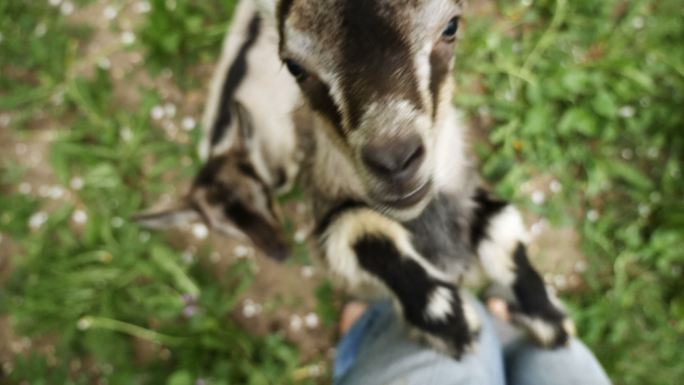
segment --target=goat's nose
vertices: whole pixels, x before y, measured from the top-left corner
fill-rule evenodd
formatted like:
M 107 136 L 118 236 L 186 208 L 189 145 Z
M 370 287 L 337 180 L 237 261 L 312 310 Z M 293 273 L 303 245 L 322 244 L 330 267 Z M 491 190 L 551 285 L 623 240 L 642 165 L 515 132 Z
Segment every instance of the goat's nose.
M 420 136 L 416 135 L 406 137 L 387 139 L 385 140 L 379 139 L 368 144 L 362 151 L 362 157 L 363 161 L 373 174 L 379 177 L 396 181 L 404 181 L 414 176 L 420 167 L 425 157 L 425 150 Z

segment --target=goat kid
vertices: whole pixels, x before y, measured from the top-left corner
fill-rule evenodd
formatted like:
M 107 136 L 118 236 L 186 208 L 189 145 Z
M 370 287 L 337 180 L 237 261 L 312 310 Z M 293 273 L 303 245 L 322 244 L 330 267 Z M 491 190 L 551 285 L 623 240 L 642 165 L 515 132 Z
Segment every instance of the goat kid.
M 528 238 L 520 213 L 512 206 L 489 195 L 466 155 L 462 127 L 452 103 L 454 56 L 463 6 L 460 0 L 275 0 L 266 15 L 275 15 L 278 24 L 280 57 L 297 83 L 306 102 L 314 115 L 313 140 L 302 166 L 302 179 L 317 222 L 313 250 L 338 285 L 361 298 L 372 299 L 391 297 L 415 333 L 436 348 L 459 358 L 471 345 L 481 325 L 474 310 L 462 298 L 460 288 L 469 272 L 479 269 L 509 292 L 514 321 L 525 328 L 542 346 L 555 347 L 566 344 L 574 332 L 573 325 L 529 261 L 526 250 Z
M 205 162 L 186 197 L 174 207 L 165 210 L 140 214 L 135 219 L 148 228 L 160 229 L 184 225 L 200 221 L 222 234 L 249 239 L 269 256 L 282 261 L 289 255 L 289 248 L 283 232 L 280 211 L 274 199 L 277 192 L 289 190 L 298 172 L 299 155 L 296 149 L 295 128 L 291 113 L 300 102 L 299 94 L 295 83 L 282 67 L 277 55 L 278 37 L 274 18 L 261 18 L 253 1 L 241 1 L 236 11 L 235 18 L 226 37 L 221 58 L 215 73 L 203 120 L 204 134 L 199 150 L 201 159 Z
M 257 98 L 242 100 L 254 125 L 253 134 L 273 143 L 296 136 L 290 120 L 278 112 L 296 110 L 296 95 L 281 104 L 265 93 L 276 89 L 290 95 L 301 93 L 313 116 L 314 127 L 305 135 L 313 141 L 301 141 L 306 156 L 301 162 L 301 179 L 318 226 L 312 243 L 315 256 L 328 270 L 333 280 L 348 292 L 364 299 L 393 298 L 408 324 L 431 345 L 458 358 L 470 347 L 479 328 L 478 317 L 461 295 L 461 287 L 470 271 L 480 269 L 493 281 L 508 289 L 514 321 L 525 328 L 544 347 L 565 345 L 574 331 L 571 323 L 526 256 L 527 235 L 520 213 L 512 206 L 491 196 L 483 187 L 466 154 L 463 131 L 452 103 L 454 54 L 462 8 L 459 0 L 420 0 L 405 2 L 382 0 L 258 0 L 260 20 L 250 0 L 239 3 L 244 17 L 278 30 L 269 64 L 266 60 L 247 64 L 246 77 L 235 81 L 254 91 Z M 282 80 L 281 73 L 253 71 L 251 66 L 279 67 L 276 51 L 298 85 Z M 236 141 L 222 142 L 212 129 L 203 148 L 219 148 L 230 151 Z M 215 84 L 227 84 L 230 77 L 225 51 Z M 218 116 L 211 100 L 221 100 L 219 106 L 234 98 L 213 90 L 207 116 Z M 235 173 L 221 183 L 238 182 L 244 173 Z M 220 162 L 233 171 L 241 169 L 225 160 L 236 157 L 232 154 Z M 256 169 L 262 173 L 279 168 L 277 163 Z M 272 146 L 262 152 L 278 154 L 282 148 Z M 296 141 L 281 153 L 295 152 Z M 275 115 L 279 120 L 255 122 Z M 245 130 L 229 128 L 227 132 L 239 133 Z M 233 34 L 243 30 L 234 23 Z M 231 222 L 241 225 L 236 217 Z

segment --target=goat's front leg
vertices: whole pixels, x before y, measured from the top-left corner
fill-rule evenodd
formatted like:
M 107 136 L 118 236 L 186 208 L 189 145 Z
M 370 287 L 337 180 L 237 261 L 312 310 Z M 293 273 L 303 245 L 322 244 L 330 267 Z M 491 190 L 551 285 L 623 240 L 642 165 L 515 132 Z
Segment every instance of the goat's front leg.
M 480 325 L 478 317 L 472 306 L 461 297 L 458 287 L 447 277 L 415 251 L 408 232 L 401 224 L 367 208 L 357 207 L 338 212 L 328 219 L 318 233 L 318 244 L 321 256 L 334 282 L 353 294 L 369 298 L 391 295 L 406 320 L 418 337 L 437 349 L 458 358 L 471 347 Z
M 509 304 L 513 322 L 525 328 L 537 342 L 543 346 L 551 348 L 566 345 L 575 332 L 574 325 L 567 317 L 559 302 L 547 288 L 540 275 L 533 267 L 528 259 L 526 245 L 528 241 L 528 235 L 521 215 L 515 207 L 506 202 L 494 199 L 484 190 L 478 190 L 474 198 L 476 206 L 471 229 L 471 240 L 479 257 L 484 271 L 492 280 L 501 285 L 510 292 L 513 302 Z

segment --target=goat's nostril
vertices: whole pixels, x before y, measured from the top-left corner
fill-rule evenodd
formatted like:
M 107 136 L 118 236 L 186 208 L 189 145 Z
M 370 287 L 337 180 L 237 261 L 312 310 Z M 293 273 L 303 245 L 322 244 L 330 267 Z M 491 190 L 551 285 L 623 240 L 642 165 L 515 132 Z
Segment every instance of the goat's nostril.
M 417 147 L 410 154 L 403 163 L 401 171 L 406 170 L 417 164 L 421 163 L 424 156 L 424 149 L 423 144 L 419 142 Z
M 362 152 L 362 158 L 367 167 L 376 175 L 385 178 L 404 178 L 413 176 L 422 162 L 425 154 L 425 149 L 419 136 L 413 136 L 406 138 L 400 138 L 383 141 L 377 141 L 367 145 Z

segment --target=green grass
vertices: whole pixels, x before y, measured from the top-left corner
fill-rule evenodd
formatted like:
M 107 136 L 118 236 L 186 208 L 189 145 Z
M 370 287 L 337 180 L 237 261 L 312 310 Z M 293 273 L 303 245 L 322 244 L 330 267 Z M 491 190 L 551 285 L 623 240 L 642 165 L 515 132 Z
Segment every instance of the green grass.
M 680 106 L 684 105 L 684 30 L 681 5 L 676 1 L 534 1 L 532 7 L 498 0 L 499 16 L 471 21 L 459 51 L 459 91 L 456 103 L 465 107 L 470 116 L 492 122 L 487 142 L 477 146 L 485 175 L 496 184 L 500 193 L 563 224 L 572 224 L 582 235 L 582 248 L 591 265 L 584 277 L 587 286 L 571 296 L 572 309 L 582 337 L 591 345 L 618 384 L 672 384 L 684 377 L 684 283 L 682 272 L 684 265 L 684 183 L 681 176 L 684 157 L 684 114 Z M 538 174 L 550 175 L 563 185 L 563 192 L 551 196 L 543 207 L 533 206 L 517 187 Z
M 198 167 L 193 144 L 180 145 L 169 140 L 151 121 L 150 110 L 161 101 L 155 90 L 140 88 L 140 102 L 133 111 L 116 104 L 110 72 L 99 69 L 88 79 L 70 75 L 80 56 L 79 49 L 90 39 L 83 29 L 69 25 L 58 10 L 46 4 L 27 6 L 14 2 L 0 6 L 2 31 L 8 31 L 0 45 L 2 97 L 0 112 L 12 114 L 12 134 L 26 139 L 47 120 L 63 127 L 46 155 L 61 186 L 69 186 L 74 177 L 83 180 L 83 188 L 74 191 L 78 205 L 63 205 L 49 212 L 48 220 L 37 230 L 27 226 L 32 215 L 50 202 L 13 192 L 25 171 L 6 160 L 1 164 L 0 232 L 12 239 L 19 249 L 12 258 L 14 270 L 0 293 L 0 312 L 11 315 L 16 333 L 41 340 L 47 338 L 55 346 L 51 353 L 18 354 L 10 372 L 0 369 L 0 382 L 14 384 L 90 384 L 97 380 L 113 384 L 152 384 L 191 385 L 202 379 L 209 384 L 309 384 L 296 350 L 276 334 L 264 337 L 253 336 L 240 328 L 231 316 L 241 294 L 249 287 L 254 271 L 248 262 L 237 263 L 220 276 L 208 260 L 207 251 L 200 251 L 193 262 L 183 259 L 181 252 L 170 247 L 166 238 L 143 231 L 128 220 L 166 190 L 169 183 L 189 179 Z M 169 63 L 171 68 L 184 70 L 219 51 L 223 33 L 201 38 L 201 47 L 182 48 L 196 41 L 197 28 L 182 29 L 177 48 L 185 53 L 184 61 Z M 177 15 L 160 9 L 162 2 L 156 2 L 143 29 L 143 48 L 156 59 L 149 61 L 151 71 L 171 56 L 157 50 L 163 43 L 154 39 L 163 37 L 158 20 Z M 178 0 L 179 16 L 197 19 L 211 15 L 211 31 L 223 30 L 231 12 L 224 2 L 208 2 L 200 8 Z M 87 214 L 87 223 L 79 228 L 71 218 L 78 209 Z M 37 37 L 32 28 L 43 23 L 47 32 Z M 178 160 L 190 154 L 194 162 L 183 167 Z M 139 357 L 144 346 L 148 357 Z
M 484 122 L 488 139 L 475 144 L 485 174 L 500 194 L 560 224 L 573 226 L 582 235 L 582 250 L 590 262 L 583 288 L 570 294 L 569 303 L 581 334 L 606 366 L 616 384 L 672 384 L 684 377 L 684 250 L 684 185 L 682 181 L 684 112 L 684 24 L 679 0 L 594 1 L 538 0 L 527 6 L 518 2 L 497 1 L 497 15 L 467 19 L 465 36 L 459 44 L 456 101 L 472 120 Z M 29 218 L 49 202 L 14 192 L 26 168 L 0 158 L 0 232 L 19 246 L 12 259 L 15 268 L 0 295 L 0 312 L 10 314 L 19 334 L 34 337 L 46 336 L 56 344 L 53 355 L 38 353 L 17 356 L 12 373 L 0 373 L 0 382 L 40 384 L 90 384 L 96 379 L 105 379 L 111 384 L 194 384 L 200 378 L 211 384 L 305 384 L 296 351 L 278 336 L 256 337 L 240 329 L 229 317 L 241 292 L 251 283 L 251 267 L 238 263 L 219 277 L 199 252 L 199 262 L 187 263 L 163 236 L 145 233 L 126 219 L 164 192 L 170 183 L 189 179 L 197 165 L 193 144 L 170 143 L 161 130 L 153 129 L 148 113 L 161 99 L 153 90 L 141 89 L 141 101 L 134 111 L 115 104 L 110 73 L 99 69 L 93 79 L 75 77 L 72 70 L 91 35 L 89 29 L 72 25 L 48 2 L 31 3 L 13 1 L 0 3 L 0 114 L 12 113 L 11 133 L 25 138 L 48 121 L 62 128 L 49 153 L 50 168 L 65 187 L 75 176 L 84 179 L 84 188 L 74 192 L 89 221 L 77 232 L 71 219 L 76 207 L 58 207 L 38 231 L 28 228 Z M 225 25 L 232 11 L 234 0 L 175 1 L 176 9 L 168 9 L 169 2 L 155 0 L 138 31 L 138 48 L 146 54 L 146 67 L 153 75 L 163 68 L 171 68 L 180 86 L 193 87 L 200 83 L 190 75 L 196 64 L 210 62 L 218 54 Z M 561 192 L 548 195 L 544 205 L 534 205 L 518 188 L 523 182 L 540 175 L 552 176 L 563 187 Z M 321 302 L 320 310 L 328 324 L 334 320 L 335 309 Z M 142 345 L 151 347 L 151 357 L 132 360 Z M 329 299 L 331 289 L 323 285 L 316 296 Z M 192 164 L 182 165 L 178 159 L 192 154 Z M 200 310 L 190 317 L 184 315 L 190 305 Z

